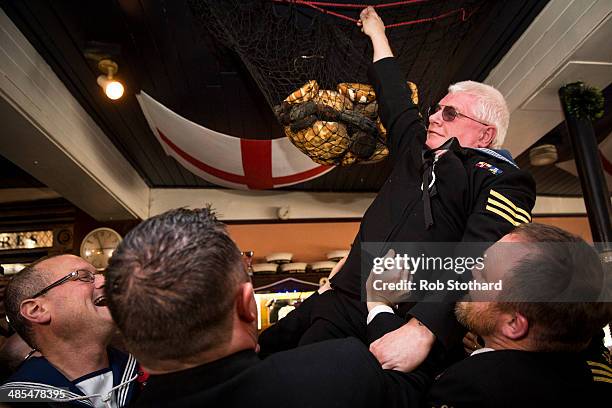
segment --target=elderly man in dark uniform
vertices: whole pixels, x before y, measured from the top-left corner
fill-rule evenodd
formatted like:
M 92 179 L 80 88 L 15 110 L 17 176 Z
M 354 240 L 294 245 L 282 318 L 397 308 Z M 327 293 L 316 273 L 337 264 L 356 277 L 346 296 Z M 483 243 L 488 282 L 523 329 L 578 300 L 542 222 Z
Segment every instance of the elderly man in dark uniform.
M 492 87 L 471 81 L 460 82 L 449 87 L 449 92 L 434 109 L 425 128 L 386 38 L 384 24 L 373 8 L 369 7 L 361 12 L 360 26 L 373 43 L 373 64 L 367 72 L 377 95 L 380 117 L 386 129 L 393 170 L 364 216 L 350 253 L 343 268 L 332 280 L 333 290 L 310 300 L 314 304 L 307 316 L 296 309 L 283 323 L 264 332 L 260 340 L 263 352 L 269 352 L 335 337 L 355 336 L 365 340 L 367 310 L 362 293 L 363 289 L 361 245 L 370 242 L 495 242 L 517 225 L 531 222 L 530 212 L 535 202 L 535 185 L 531 176 L 517 167 L 508 152 L 496 149 L 502 144 L 509 122 L 509 112 L 502 95 Z M 453 302 L 429 302 L 421 301 L 404 311 L 407 324 L 372 345 L 371 349 L 385 368 L 394 368 L 409 371 L 424 360 L 435 343 L 447 350 L 460 342 L 463 332 L 453 316 Z

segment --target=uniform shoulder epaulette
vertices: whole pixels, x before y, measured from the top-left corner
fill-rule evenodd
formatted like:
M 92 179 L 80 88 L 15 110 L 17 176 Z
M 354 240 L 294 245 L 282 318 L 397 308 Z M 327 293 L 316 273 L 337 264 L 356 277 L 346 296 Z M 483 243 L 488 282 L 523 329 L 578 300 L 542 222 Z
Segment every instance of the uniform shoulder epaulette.
M 588 360 L 587 363 L 593 375 L 593 381 L 598 382 L 603 382 L 612 383 L 612 355 L 607 348 L 603 351 L 601 360 L 597 361 L 592 361 Z

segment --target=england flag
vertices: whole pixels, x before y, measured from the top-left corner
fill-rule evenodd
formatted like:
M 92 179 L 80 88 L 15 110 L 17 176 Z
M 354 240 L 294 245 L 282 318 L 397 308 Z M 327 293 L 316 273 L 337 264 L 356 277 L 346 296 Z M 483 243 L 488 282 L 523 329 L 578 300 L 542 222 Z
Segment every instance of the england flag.
M 137 95 L 138 101 L 152 131 L 167 154 L 173 157 L 183 166 L 191 172 L 205 180 L 217 185 L 235 189 L 248 190 L 262 190 L 288 186 L 316 178 L 332 170 L 334 166 L 325 166 L 317 164 L 297 149 L 286 137 L 272 140 L 260 140 L 244 139 L 217 132 L 187 120 L 158 102 L 144 92 Z

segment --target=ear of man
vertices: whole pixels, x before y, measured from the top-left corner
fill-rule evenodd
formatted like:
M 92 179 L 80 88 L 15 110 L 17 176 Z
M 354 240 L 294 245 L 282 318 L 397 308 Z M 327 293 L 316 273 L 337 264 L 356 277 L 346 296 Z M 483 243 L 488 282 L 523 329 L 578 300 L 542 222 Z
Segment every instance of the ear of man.
M 40 299 L 27 299 L 22 302 L 20 306 L 20 312 L 23 317 L 29 321 L 34 323 L 41 324 L 45 324 L 50 322 L 51 318 L 50 313 L 48 308 L 46 308 L 45 303 L 40 301 Z
M 254 295 L 253 287 L 251 282 L 244 282 L 239 285 L 236 301 L 236 308 L 238 317 L 243 321 L 247 323 L 251 323 L 257 320 L 257 307 Z
M 522 339 L 526 337 L 529 331 L 529 323 L 526 317 L 517 311 L 512 313 L 503 313 L 501 316 L 501 330 L 504 336 L 510 339 L 517 341 Z
M 497 129 L 493 126 L 487 126 L 483 131 L 480 138 L 478 147 L 485 148 L 490 148 L 497 135 Z

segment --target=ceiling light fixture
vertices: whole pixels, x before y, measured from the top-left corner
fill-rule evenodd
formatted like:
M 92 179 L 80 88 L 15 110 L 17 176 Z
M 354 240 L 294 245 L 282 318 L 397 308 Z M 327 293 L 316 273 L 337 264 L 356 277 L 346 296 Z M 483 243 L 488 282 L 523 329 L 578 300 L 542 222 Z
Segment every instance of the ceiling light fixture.
M 558 159 L 558 154 L 556 146 L 551 144 L 544 144 L 531 148 L 529 152 L 529 157 L 531 165 L 536 166 L 544 166 L 554 164 Z
M 118 70 L 118 64 L 109 59 L 103 59 L 98 62 L 98 69 L 106 75 L 98 75 L 97 82 L 104 91 L 107 97 L 112 100 L 116 100 L 122 97 L 124 90 L 123 84 L 113 78 Z

